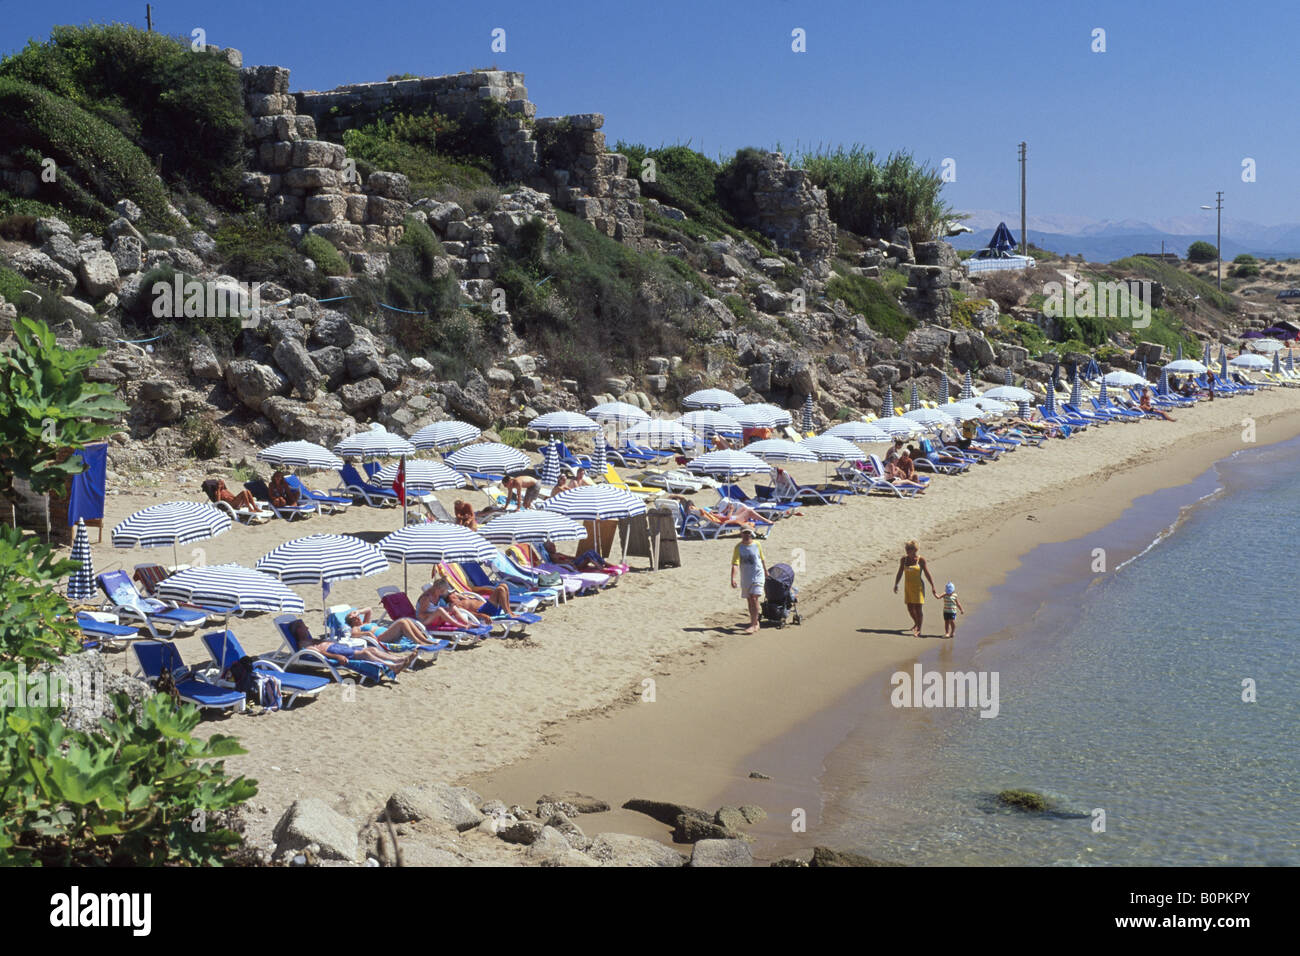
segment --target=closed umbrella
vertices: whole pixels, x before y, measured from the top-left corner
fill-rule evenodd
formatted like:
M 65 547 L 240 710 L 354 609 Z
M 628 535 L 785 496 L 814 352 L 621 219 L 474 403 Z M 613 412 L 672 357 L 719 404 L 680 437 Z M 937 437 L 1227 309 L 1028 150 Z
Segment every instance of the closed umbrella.
M 891 383 L 887 383 L 882 401 L 882 417 L 887 417 L 894 416 L 896 412 Z
M 1071 388 L 1071 393 L 1070 404 L 1078 408 L 1082 405 L 1082 381 L 1076 369 Z
M 1271 370 L 1274 375 L 1280 375 L 1282 371 L 1280 357 L 1280 351 L 1275 351 L 1273 354 L 1273 362 Z
M 799 443 L 785 439 L 764 439 L 745 446 L 744 452 L 767 461 L 808 462 L 814 462 L 818 460 L 817 456 Z
M 812 395 L 808 394 L 805 399 L 802 409 L 802 431 L 806 436 L 813 431 L 814 426 L 813 422 L 814 406 Z
M 303 613 L 305 607 L 304 600 L 269 574 L 235 564 L 191 567 L 172 575 L 157 585 L 157 596 L 165 600 L 241 611 Z
M 546 446 L 543 452 L 543 459 L 539 481 L 544 486 L 554 487 L 559 482 L 561 475 L 558 447 L 553 443 Z
M 415 459 L 405 462 L 404 485 L 407 493 L 421 495 L 440 490 L 465 487 L 469 484 L 465 477 L 443 462 L 425 459 Z M 401 466 L 396 463 L 389 463 L 380 469 L 373 478 L 374 482 L 384 488 L 392 487 Z
M 429 424 L 417 431 L 409 440 L 415 448 L 424 450 L 429 449 L 441 450 L 465 444 L 474 441 L 481 435 L 481 430 L 476 426 L 462 421 L 448 420 Z
M 1046 389 L 1045 402 L 1043 408 L 1045 415 L 1053 417 L 1057 414 L 1055 398 L 1055 386 L 1049 378 Z
M 445 464 L 460 472 L 473 472 L 497 476 L 524 471 L 532 467 L 531 459 L 524 453 L 508 445 L 495 442 L 482 442 L 462 447 L 446 457 Z
M 1009 387 L 1013 386 L 1013 374 L 1009 365 L 1005 372 L 1005 377 L 1004 386 Z
M 1170 391 L 1168 376 L 1168 368 L 1166 365 L 1161 371 L 1159 381 L 1157 388 L 1157 394 L 1161 396 L 1167 396 Z
M 79 518 L 70 557 L 72 561 L 78 562 L 80 566 L 70 575 L 67 587 L 67 598 L 73 602 L 88 601 L 96 595 L 93 564 L 89 540 L 84 520 Z
M 950 386 L 947 374 L 944 371 L 941 375 L 939 398 L 938 397 L 939 404 L 947 404 L 950 400 Z
M 1294 360 L 1294 356 L 1292 350 L 1288 349 L 1287 364 L 1287 369 L 1288 373 L 1295 373 Z
M 743 403 L 740 398 L 727 390 L 713 388 L 699 390 L 687 395 L 682 401 L 682 407 L 690 409 L 708 408 L 717 409 L 742 405 Z
M 593 454 L 591 458 L 593 477 L 605 475 L 606 469 L 607 451 L 605 438 L 603 432 L 597 432 L 595 437 Z
M 526 509 L 495 517 L 480 527 L 479 531 L 485 539 L 496 544 L 510 544 L 518 542 L 533 544 L 582 540 L 587 534 L 585 527 L 563 514 L 546 510 Z
M 918 383 L 914 380 L 911 386 L 911 395 L 910 408 L 913 410 L 920 408 L 921 406 Z
M 1108 393 L 1108 385 L 1105 379 L 1103 378 L 1100 383 L 1098 399 L 1098 403 L 1104 406 L 1105 405 L 1109 404 Z
M 1017 405 L 1018 416 L 1024 420 L 1029 420 L 1031 403 L 1026 400 L 1018 402 Z
M 974 397 L 974 392 L 971 372 L 968 370 L 965 374 L 960 396 L 963 401 Z
M 173 546 L 174 564 L 179 564 L 176 549 L 178 545 L 209 539 L 225 532 L 232 526 L 230 517 L 210 504 L 186 501 L 174 501 L 149 506 L 129 516 L 112 530 L 111 537 L 114 547 L 157 547 L 169 544 Z
M 339 457 L 323 446 L 307 441 L 289 441 L 275 444 L 259 451 L 256 456 L 257 460 L 279 465 L 291 469 L 324 469 L 335 470 L 343 467 L 344 463 Z
M 1177 351 L 1176 360 L 1183 360 L 1183 344 L 1180 340 L 1177 344 Z
M 580 413 L 565 411 L 556 411 L 541 415 L 528 422 L 527 429 L 547 434 L 592 433 L 599 431 L 601 427 L 599 423 Z

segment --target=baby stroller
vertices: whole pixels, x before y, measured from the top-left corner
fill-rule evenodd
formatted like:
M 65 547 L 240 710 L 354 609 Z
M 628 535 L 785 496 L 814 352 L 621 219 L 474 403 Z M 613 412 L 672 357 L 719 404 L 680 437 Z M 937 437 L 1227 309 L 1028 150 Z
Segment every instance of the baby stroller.
M 778 564 L 769 568 L 765 582 L 765 598 L 761 605 L 761 613 L 764 620 L 775 622 L 780 627 L 784 627 L 789 616 L 794 624 L 801 624 L 800 615 L 796 609 L 798 589 L 794 585 L 794 571 L 789 564 Z

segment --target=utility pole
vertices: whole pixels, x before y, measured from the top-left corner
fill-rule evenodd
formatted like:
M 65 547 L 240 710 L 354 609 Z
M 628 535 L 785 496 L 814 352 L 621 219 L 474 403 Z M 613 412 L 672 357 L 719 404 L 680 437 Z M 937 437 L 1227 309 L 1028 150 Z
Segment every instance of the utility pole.
M 1223 191 L 1216 191 L 1216 209 L 1216 244 L 1217 262 L 1216 273 L 1217 287 L 1221 292 L 1221 276 L 1222 266 L 1221 243 L 1221 213 L 1223 201 Z
M 1027 246 L 1026 215 L 1026 155 L 1027 143 L 1022 141 L 1018 146 L 1020 170 L 1021 214 L 1021 255 L 1028 255 Z
M 147 30 L 151 32 L 153 27 L 152 21 L 151 4 L 146 3 L 146 14 Z

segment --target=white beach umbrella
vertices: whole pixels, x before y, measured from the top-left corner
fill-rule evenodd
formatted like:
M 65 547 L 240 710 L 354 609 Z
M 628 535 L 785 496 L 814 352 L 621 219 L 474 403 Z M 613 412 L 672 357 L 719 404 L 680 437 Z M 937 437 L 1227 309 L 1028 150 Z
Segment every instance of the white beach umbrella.
M 624 439 L 637 445 L 658 449 L 690 445 L 697 441 L 697 434 L 677 421 L 669 421 L 658 419 L 652 419 L 630 427 L 624 434 Z
M 1181 359 L 1170 362 L 1164 366 L 1164 370 L 1171 373 L 1190 374 L 1201 374 L 1207 371 L 1207 366 L 1198 360 L 1190 359 Z
M 722 475 L 728 478 L 747 474 L 770 473 L 773 467 L 762 459 L 743 451 L 723 450 L 706 453 L 693 459 L 686 466 L 688 470 L 699 474 Z
M 1259 355 L 1251 354 L 1242 354 L 1232 359 L 1228 364 L 1235 367 L 1254 370 L 1267 369 L 1271 369 L 1274 363 L 1266 359 Z
M 479 532 L 489 541 L 498 544 L 524 542 L 532 544 L 582 540 L 587 534 L 585 526 L 558 512 L 535 509 L 525 509 L 495 517 L 480 527 Z
M 303 599 L 270 574 L 233 564 L 189 568 L 169 576 L 157 585 L 158 598 L 170 601 L 245 611 L 303 613 L 305 606 Z
M 1248 342 L 1250 348 L 1257 352 L 1275 352 L 1285 348 L 1284 344 L 1279 340 L 1267 338 L 1255 339 Z
M 1102 382 L 1111 387 L 1119 387 L 1123 388 L 1139 386 L 1144 386 L 1148 384 L 1146 378 L 1125 370 L 1113 370 L 1102 377 Z
M 553 411 L 539 416 L 529 421 L 526 427 L 530 430 L 546 434 L 593 433 L 601 430 L 600 424 L 587 416 L 579 413 L 567 411 Z
M 770 428 L 791 424 L 793 420 L 789 413 L 775 406 L 764 403 L 757 403 L 729 409 L 725 412 L 744 427 L 753 428 Z
M 257 460 L 279 465 L 291 469 L 324 469 L 335 470 L 345 466 L 341 458 L 323 446 L 307 441 L 289 441 L 277 443 L 259 451 L 256 456 Z
M 728 412 L 709 409 L 701 409 L 684 414 L 676 421 L 681 425 L 700 435 L 710 436 L 721 433 L 738 434 L 742 432 L 743 427 L 741 423 Z
M 986 391 L 982 397 L 995 399 L 1000 401 L 1016 403 L 1024 401 L 1033 401 L 1035 397 L 1032 392 L 1024 388 L 1009 385 L 1005 385 L 992 388 Z
M 628 491 L 608 485 L 591 485 L 571 488 L 546 500 L 541 507 L 547 511 L 563 515 L 574 521 L 614 520 L 644 514 L 647 509 L 644 500 Z
M 811 452 L 821 461 L 865 460 L 868 455 L 860 449 L 852 441 L 827 434 L 805 438 L 799 444 Z M 889 436 L 882 434 L 887 440 Z
M 735 394 L 722 389 L 712 388 L 699 390 L 693 392 L 682 399 L 682 406 L 689 409 L 708 408 L 719 409 L 744 404 Z
M 753 442 L 745 446 L 744 452 L 767 461 L 812 462 L 819 460 L 815 453 L 805 448 L 799 443 L 786 439 L 767 439 Z
M 432 423 L 423 427 L 410 437 L 409 441 L 416 449 L 442 449 L 462 445 L 475 440 L 481 435 L 481 430 L 476 426 L 462 421 L 449 420 Z
M 904 438 L 913 437 L 923 430 L 923 425 L 911 419 L 898 416 L 887 416 L 878 419 L 873 423 L 876 427 L 885 432 L 892 438 Z
M 505 444 L 493 442 L 483 442 L 465 446 L 447 456 L 444 463 L 459 472 L 473 472 L 498 476 L 525 471 L 533 466 L 530 458 L 521 451 Z
M 335 445 L 333 449 L 334 453 L 340 457 L 373 458 L 409 456 L 415 454 L 416 448 L 403 437 L 379 428 L 357 433 L 344 439 Z
M 1004 415 L 1010 412 L 1014 406 L 1013 403 L 1003 401 L 993 398 L 988 398 L 987 393 L 962 404 L 972 404 L 989 415 L 996 416 Z
M 439 522 L 424 522 L 405 526 L 380 540 L 377 545 L 387 559 L 403 565 L 404 590 L 407 582 L 407 564 L 436 564 L 442 562 L 494 562 L 498 553 L 491 543 L 479 533 L 463 526 Z
M 971 400 L 954 402 L 941 406 L 939 410 L 957 421 L 962 421 L 970 419 L 982 419 L 987 413 Z
M 469 484 L 465 477 L 443 462 L 425 459 L 415 459 L 405 462 L 404 487 L 408 494 L 426 494 L 433 491 L 464 487 Z M 380 469 L 371 480 L 382 488 L 391 488 L 399 470 L 399 464 L 389 463 Z
M 382 573 L 390 566 L 387 558 L 378 547 L 357 537 L 338 534 L 314 534 L 282 543 L 257 560 L 255 568 L 288 584 L 315 584 L 327 590 L 326 585 L 343 580 L 350 580 Z
M 853 420 L 845 422 L 837 423 L 826 430 L 822 435 L 840 438 L 856 443 L 864 443 L 887 442 L 892 440 L 890 434 L 877 426 L 873 423 Z
M 615 401 L 597 405 L 587 411 L 587 416 L 596 421 L 612 424 L 620 428 L 624 428 L 638 423 L 650 420 L 650 416 L 647 412 L 636 406 L 628 403 Z
M 954 425 L 957 420 L 940 410 L 924 408 L 917 408 L 905 413 L 903 417 L 924 426 L 935 429 L 939 429 Z
M 157 547 L 172 544 L 174 552 L 174 563 L 179 563 L 176 550 L 177 546 L 211 538 L 228 531 L 232 524 L 228 515 L 210 504 L 188 501 L 174 501 L 149 506 L 131 515 L 112 529 L 111 537 L 114 547 Z

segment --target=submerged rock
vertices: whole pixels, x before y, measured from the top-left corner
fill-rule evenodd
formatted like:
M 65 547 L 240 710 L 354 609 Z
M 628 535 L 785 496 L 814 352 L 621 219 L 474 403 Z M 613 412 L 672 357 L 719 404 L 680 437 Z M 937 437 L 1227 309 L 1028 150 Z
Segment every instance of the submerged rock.
M 1041 812 L 1050 809 L 1050 804 L 1044 796 L 1034 791 L 1014 789 L 1008 789 L 997 794 L 997 801 L 1002 805 L 1029 812 Z

